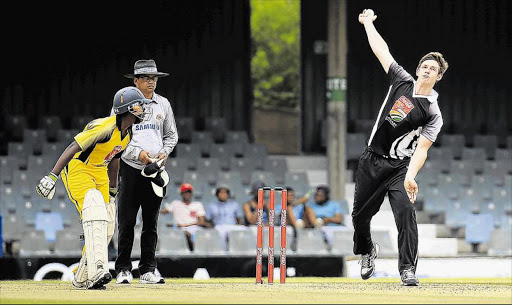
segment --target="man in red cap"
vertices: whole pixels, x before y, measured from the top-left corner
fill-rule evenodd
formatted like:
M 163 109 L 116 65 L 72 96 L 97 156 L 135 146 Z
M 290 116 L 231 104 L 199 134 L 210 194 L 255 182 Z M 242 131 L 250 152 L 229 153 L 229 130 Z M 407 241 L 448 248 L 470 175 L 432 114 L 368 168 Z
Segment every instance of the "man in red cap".
M 193 246 L 195 238 L 195 233 L 200 229 L 204 227 L 211 227 L 211 223 L 207 222 L 205 217 L 206 213 L 202 203 L 198 201 L 192 201 L 193 186 L 187 182 L 180 185 L 180 192 L 183 200 L 176 200 L 165 204 L 163 209 L 160 212 L 164 214 L 171 213 L 173 214 L 174 224 L 175 226 L 184 230 L 187 236 L 190 250 L 193 251 Z

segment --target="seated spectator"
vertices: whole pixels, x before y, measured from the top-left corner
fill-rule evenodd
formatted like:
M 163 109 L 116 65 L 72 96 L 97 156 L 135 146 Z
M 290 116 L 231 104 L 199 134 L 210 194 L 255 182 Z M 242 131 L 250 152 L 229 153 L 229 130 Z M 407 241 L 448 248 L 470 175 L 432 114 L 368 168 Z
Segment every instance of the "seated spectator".
M 315 216 L 314 212 L 311 207 L 307 206 L 306 203 L 311 195 L 311 191 L 307 192 L 302 198 L 295 199 L 295 192 L 291 186 L 286 187 L 287 191 L 287 220 L 288 224 L 295 229 L 310 228 L 314 227 L 315 220 Z
M 229 231 L 246 229 L 246 227 L 242 225 L 243 221 L 243 215 L 241 207 L 238 202 L 230 200 L 230 189 L 226 186 L 218 186 L 215 193 L 218 200 L 216 200 L 207 205 L 206 214 L 206 220 L 211 223 L 214 228 L 219 231 L 225 242 L 225 249 L 227 250 L 226 238 Z
M 263 187 L 266 185 L 262 182 L 258 181 L 253 183 L 251 191 L 252 198 L 248 201 L 243 204 L 244 222 L 245 226 L 257 225 L 257 213 L 258 193 L 258 189 Z M 263 224 L 268 224 L 268 196 L 264 199 L 263 216 Z M 267 199 L 266 201 L 265 203 L 265 199 Z
M 330 199 L 330 190 L 328 186 L 324 185 L 319 185 L 316 189 L 314 196 L 314 202 L 307 205 L 312 208 L 312 209 L 316 218 L 314 225 L 315 228 L 321 228 L 326 238 L 327 241 L 331 246 L 332 240 L 333 231 L 338 230 L 344 230 L 348 229 L 343 224 L 343 216 L 341 207 L 339 203 Z
M 190 183 L 183 183 L 180 187 L 180 189 L 182 200 L 175 200 L 170 203 L 166 203 L 164 207 L 160 212 L 164 214 L 169 213 L 173 213 L 174 224 L 175 226 L 184 230 L 187 236 L 190 250 L 193 251 L 196 231 L 204 227 L 211 227 L 210 223 L 206 221 L 206 212 L 201 202 L 195 201 L 191 201 L 192 197 L 193 187 Z

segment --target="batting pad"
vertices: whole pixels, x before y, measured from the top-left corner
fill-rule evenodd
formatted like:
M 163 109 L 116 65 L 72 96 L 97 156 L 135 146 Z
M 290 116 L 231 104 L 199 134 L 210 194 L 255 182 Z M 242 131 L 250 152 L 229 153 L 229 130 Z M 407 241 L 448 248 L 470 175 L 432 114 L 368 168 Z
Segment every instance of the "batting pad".
M 87 260 L 86 255 L 87 254 L 83 253 L 80 261 L 78 266 L 77 267 L 74 277 L 75 281 L 77 282 L 85 285 L 85 284 L 88 279 L 87 264 Z
M 108 218 L 107 235 L 107 247 L 110 242 L 113 236 L 115 231 L 116 219 L 116 208 L 115 197 L 110 197 L 110 201 L 106 204 L 106 207 L 109 219 Z
M 108 222 L 109 218 L 102 193 L 95 189 L 91 189 L 85 194 L 82 212 L 82 220 L 84 232 L 87 263 L 87 271 L 89 279 L 94 279 L 98 273 L 103 273 L 108 270 L 108 247 L 107 238 Z

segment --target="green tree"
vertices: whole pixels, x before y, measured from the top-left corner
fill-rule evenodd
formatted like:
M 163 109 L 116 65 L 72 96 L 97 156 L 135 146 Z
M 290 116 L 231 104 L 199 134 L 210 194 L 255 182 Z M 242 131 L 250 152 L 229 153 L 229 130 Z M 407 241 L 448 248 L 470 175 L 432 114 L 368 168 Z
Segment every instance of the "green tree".
M 264 105 L 269 106 L 293 108 L 298 107 L 299 81 L 299 18 L 300 0 L 251 0 L 252 64 L 252 80 L 254 89 L 255 105 L 260 106 Z

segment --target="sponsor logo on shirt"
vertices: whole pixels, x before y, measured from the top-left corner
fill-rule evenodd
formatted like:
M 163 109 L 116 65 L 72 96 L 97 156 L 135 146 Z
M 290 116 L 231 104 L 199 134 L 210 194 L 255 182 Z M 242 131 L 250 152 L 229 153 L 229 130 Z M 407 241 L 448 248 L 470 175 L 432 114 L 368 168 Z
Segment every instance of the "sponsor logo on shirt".
M 122 146 L 118 145 L 116 145 L 113 149 L 105 158 L 103 162 L 104 165 L 109 163 L 113 158 L 116 154 L 120 152 L 122 148 Z
M 386 121 L 387 121 L 394 127 L 403 120 L 414 107 L 414 106 L 411 101 L 408 100 L 405 96 L 401 96 L 395 103 L 392 108 L 387 117 L 386 116 Z
M 150 123 L 148 124 L 138 124 L 132 125 L 135 127 L 135 131 L 140 131 L 150 129 L 156 130 L 160 130 L 160 126 L 157 124 Z

